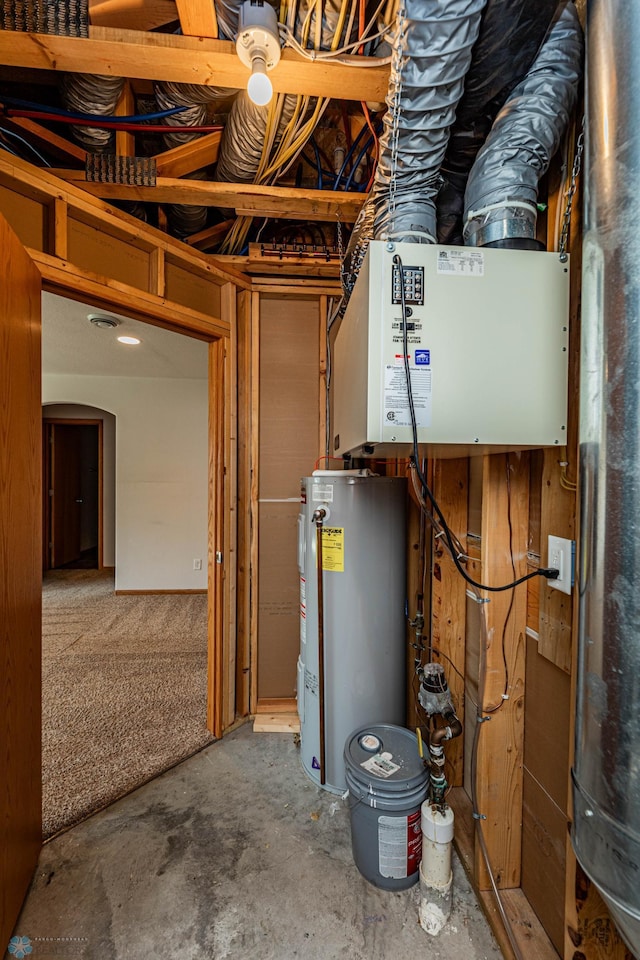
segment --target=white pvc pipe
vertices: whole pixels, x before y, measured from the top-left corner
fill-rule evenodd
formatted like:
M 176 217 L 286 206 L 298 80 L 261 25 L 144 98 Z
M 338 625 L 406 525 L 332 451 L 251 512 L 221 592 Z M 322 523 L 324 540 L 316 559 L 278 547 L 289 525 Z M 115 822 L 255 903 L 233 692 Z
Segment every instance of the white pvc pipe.
M 435 936 L 439 934 L 450 916 L 452 899 L 451 847 L 454 833 L 454 813 L 449 807 L 441 809 L 426 801 L 421 806 L 421 818 L 423 838 L 422 859 L 420 866 L 420 894 L 419 919 L 421 927 L 428 933 Z

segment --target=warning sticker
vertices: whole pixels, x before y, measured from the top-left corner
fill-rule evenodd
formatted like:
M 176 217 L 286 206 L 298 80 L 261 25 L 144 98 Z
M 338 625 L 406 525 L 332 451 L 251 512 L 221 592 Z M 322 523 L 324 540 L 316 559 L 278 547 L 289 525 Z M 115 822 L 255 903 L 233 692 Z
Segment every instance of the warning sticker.
M 437 263 L 437 273 L 441 275 L 479 277 L 484 276 L 484 253 L 479 251 L 473 251 L 458 249 L 449 249 L 439 251 Z
M 421 813 L 418 811 L 406 817 L 391 817 L 382 815 L 378 819 L 378 838 L 379 872 L 384 877 L 400 879 L 411 876 L 418 871 L 422 850 Z
M 361 766 L 369 772 L 379 777 L 388 778 L 401 768 L 400 766 L 392 762 L 392 760 L 377 753 L 376 755 L 367 759 L 361 763 Z
M 411 421 L 405 369 L 386 364 L 385 370 L 384 405 L 384 419 L 387 426 L 411 426 Z M 431 427 L 432 407 L 432 374 L 430 366 L 426 365 L 410 367 L 410 372 L 413 402 L 417 427 Z
M 340 527 L 323 527 L 322 538 L 322 559 L 323 569 L 327 571 L 338 572 L 344 572 L 344 528 Z
M 306 580 L 302 576 L 300 579 L 300 631 L 301 643 L 306 643 L 307 636 L 306 625 Z
M 312 490 L 312 502 L 333 502 L 333 486 L 329 484 L 323 485 L 313 485 Z

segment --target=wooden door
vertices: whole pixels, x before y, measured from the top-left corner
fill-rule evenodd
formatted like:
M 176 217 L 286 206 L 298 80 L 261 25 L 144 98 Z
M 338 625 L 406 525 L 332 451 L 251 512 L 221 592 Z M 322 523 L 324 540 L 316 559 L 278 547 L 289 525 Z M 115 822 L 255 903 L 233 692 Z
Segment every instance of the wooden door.
M 51 567 L 56 568 L 79 560 L 82 551 L 81 530 L 83 503 L 83 494 L 82 469 L 78 428 L 73 425 L 51 423 L 50 428 L 50 448 L 51 466 L 50 470 L 51 498 Z
M 4 947 L 11 935 L 38 858 L 41 842 L 41 479 L 40 320 L 41 283 L 38 271 L 4 218 L 0 214 L 0 944 Z

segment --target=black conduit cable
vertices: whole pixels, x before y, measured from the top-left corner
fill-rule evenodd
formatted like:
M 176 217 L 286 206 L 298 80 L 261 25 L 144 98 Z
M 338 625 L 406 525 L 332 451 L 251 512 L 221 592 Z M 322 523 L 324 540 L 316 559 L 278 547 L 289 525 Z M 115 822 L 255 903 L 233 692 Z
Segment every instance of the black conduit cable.
M 413 442 L 413 454 L 411 460 L 411 466 L 416 472 L 422 486 L 442 527 L 451 556 L 456 568 L 465 581 L 476 589 L 491 592 L 500 592 L 513 589 L 523 583 L 538 576 L 543 576 L 549 579 L 557 579 L 560 571 L 554 568 L 540 568 L 509 583 L 498 586 L 489 586 L 474 580 L 463 567 L 453 541 L 453 536 L 438 503 L 425 478 L 420 466 L 416 418 L 409 363 L 407 322 L 404 277 L 404 267 L 400 255 L 394 254 L 393 263 L 400 271 L 400 281 L 403 339 L 403 358 Z

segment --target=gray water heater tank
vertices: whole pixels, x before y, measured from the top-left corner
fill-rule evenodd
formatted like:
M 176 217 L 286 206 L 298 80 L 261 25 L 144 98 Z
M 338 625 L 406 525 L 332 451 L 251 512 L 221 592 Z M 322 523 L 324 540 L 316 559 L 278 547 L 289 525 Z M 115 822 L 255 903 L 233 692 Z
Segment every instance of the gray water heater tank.
M 301 640 L 297 680 L 297 699 L 301 725 L 301 756 L 304 769 L 311 779 L 320 785 L 320 730 L 318 632 L 318 596 L 315 510 L 322 507 L 326 514 L 323 525 L 324 661 L 325 683 L 325 788 L 338 794 L 347 790 L 343 757 L 344 743 L 353 730 L 374 723 L 404 725 L 406 674 L 405 601 L 406 536 L 405 532 L 406 480 L 402 478 L 374 477 L 366 471 L 320 471 L 302 480 L 301 507 L 298 523 L 298 562 L 300 574 L 300 614 Z

